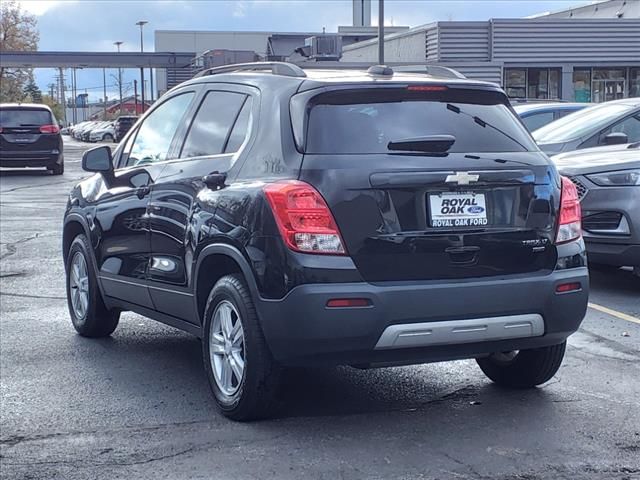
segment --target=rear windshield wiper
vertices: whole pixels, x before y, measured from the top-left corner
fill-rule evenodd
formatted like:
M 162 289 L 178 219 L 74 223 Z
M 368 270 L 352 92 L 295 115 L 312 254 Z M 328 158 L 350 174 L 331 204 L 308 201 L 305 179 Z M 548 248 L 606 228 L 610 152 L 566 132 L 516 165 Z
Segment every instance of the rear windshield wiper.
M 455 135 L 430 135 L 426 136 L 408 138 L 394 141 L 390 141 L 387 146 L 388 150 L 397 151 L 413 151 L 439 153 L 447 152 L 456 141 Z
M 466 115 L 472 118 L 474 122 L 484 128 L 489 127 L 503 135 L 511 140 L 520 146 L 525 152 L 528 149 L 520 142 L 512 136 L 507 133 L 501 129 L 491 123 L 486 121 L 479 117 L 468 113 L 464 111 L 459 107 L 455 105 L 448 103 L 446 106 L 447 109 L 455 113 L 460 114 Z

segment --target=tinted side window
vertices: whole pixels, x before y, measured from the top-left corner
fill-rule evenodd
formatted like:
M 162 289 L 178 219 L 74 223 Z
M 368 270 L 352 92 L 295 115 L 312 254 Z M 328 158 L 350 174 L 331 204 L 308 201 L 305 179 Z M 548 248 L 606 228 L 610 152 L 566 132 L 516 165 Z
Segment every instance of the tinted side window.
M 230 131 L 247 97 L 246 95 L 237 93 L 217 91 L 210 91 L 206 96 L 199 108 L 186 138 L 180 157 L 186 158 L 220 154 L 224 152 Z
M 542 113 L 533 114 L 522 119 L 523 123 L 528 127 L 529 131 L 533 131 L 553 121 L 554 117 L 553 112 L 540 112 Z
M 139 127 L 125 165 L 130 166 L 160 162 L 166 160 L 172 140 L 194 96 L 194 92 L 188 92 L 171 98 L 166 101 L 150 114 Z
M 251 112 L 252 104 L 252 99 L 248 96 L 238 116 L 235 124 L 231 132 L 225 149 L 225 153 L 233 153 L 238 151 L 242 145 L 248 133 Z

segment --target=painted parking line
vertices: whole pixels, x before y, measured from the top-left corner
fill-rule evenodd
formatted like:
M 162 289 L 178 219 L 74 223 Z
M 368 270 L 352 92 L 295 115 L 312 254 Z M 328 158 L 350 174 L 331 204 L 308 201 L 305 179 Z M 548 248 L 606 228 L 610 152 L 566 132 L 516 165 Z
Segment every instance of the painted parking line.
M 603 306 L 596 304 L 592 303 L 588 303 L 588 306 L 591 308 L 607 314 L 623 320 L 635 323 L 640 325 L 640 318 L 635 317 Z

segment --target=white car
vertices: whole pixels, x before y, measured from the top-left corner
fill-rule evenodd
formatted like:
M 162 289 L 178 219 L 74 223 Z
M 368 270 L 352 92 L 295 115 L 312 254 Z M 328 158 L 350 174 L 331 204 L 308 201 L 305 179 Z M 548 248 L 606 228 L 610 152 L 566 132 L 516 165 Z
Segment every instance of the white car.
M 89 142 L 97 142 L 104 141 L 113 142 L 115 138 L 115 131 L 113 122 L 106 122 L 103 124 L 98 126 L 90 131 L 89 138 Z

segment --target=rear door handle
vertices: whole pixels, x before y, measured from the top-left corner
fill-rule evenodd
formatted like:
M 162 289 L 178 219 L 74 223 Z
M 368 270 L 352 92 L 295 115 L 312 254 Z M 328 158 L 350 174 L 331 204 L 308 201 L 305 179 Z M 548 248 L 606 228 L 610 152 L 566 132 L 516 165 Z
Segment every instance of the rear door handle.
M 143 199 L 146 196 L 151 192 L 151 187 L 147 185 L 145 186 L 140 187 L 136 190 L 136 194 L 139 199 Z

